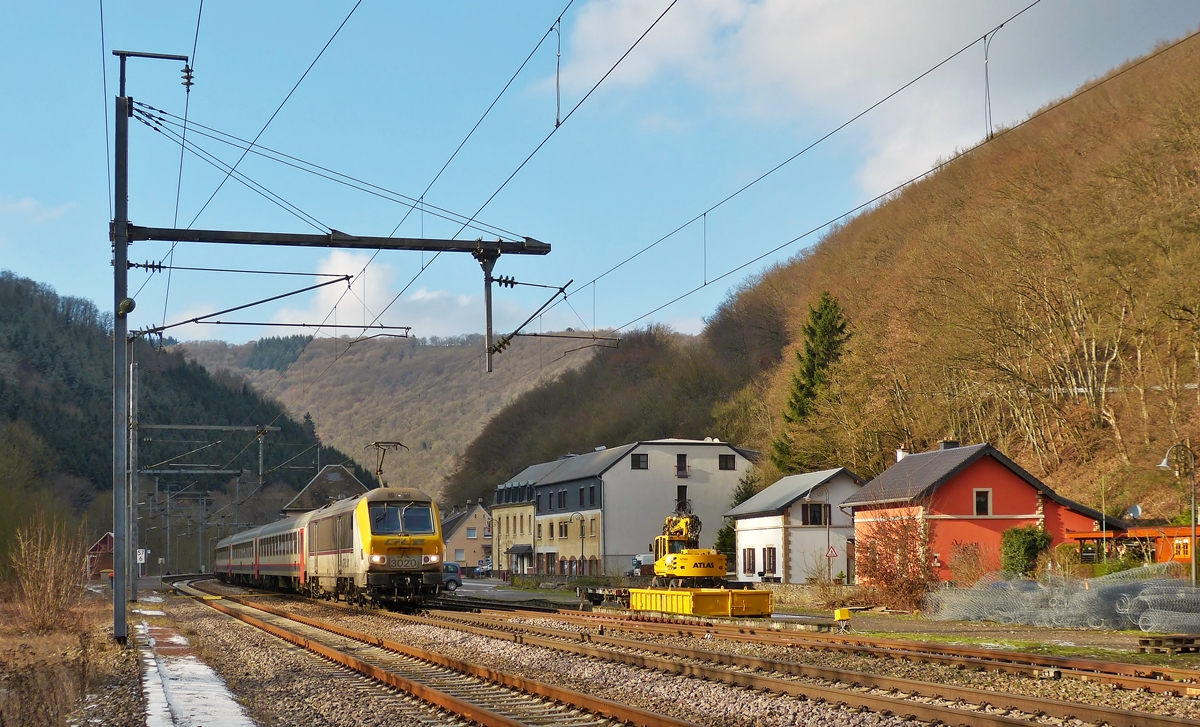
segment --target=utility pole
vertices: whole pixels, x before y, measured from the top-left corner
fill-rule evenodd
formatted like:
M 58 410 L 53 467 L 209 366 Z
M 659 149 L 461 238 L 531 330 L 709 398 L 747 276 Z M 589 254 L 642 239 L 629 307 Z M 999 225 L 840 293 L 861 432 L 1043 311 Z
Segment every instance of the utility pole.
M 128 213 L 128 120 L 133 114 L 133 99 L 126 95 L 126 64 L 129 57 L 184 61 L 185 82 L 191 81 L 187 56 L 113 50 L 120 60 L 120 91 L 115 103 L 114 216 L 111 231 L 114 255 L 113 444 L 114 532 L 114 639 L 123 644 L 128 640 L 124 598 L 128 571 L 129 537 L 127 490 L 123 485 L 127 466 L 129 417 L 125 380 L 127 363 L 124 349 L 129 330 L 126 317 L 134 308 L 134 301 L 127 296 L 128 246 L 134 241 L 198 242 L 203 243 L 381 250 L 406 250 L 440 252 L 464 252 L 473 254 L 484 268 L 487 340 L 491 342 L 491 270 L 500 254 L 521 254 L 544 255 L 551 251 L 551 245 L 529 237 L 514 241 L 496 241 L 354 236 L 334 229 L 326 234 L 304 234 L 141 227 L 130 224 Z M 142 333 L 158 333 L 166 328 L 162 326 L 145 329 Z M 489 372 L 493 352 L 489 345 L 487 356 Z
M 130 495 L 129 499 L 130 553 L 136 551 L 139 544 L 138 506 L 139 498 L 138 475 L 138 437 L 136 436 L 138 415 L 138 365 L 134 359 L 135 347 L 134 341 L 128 339 L 130 420 L 127 440 L 129 444 L 128 478 Z M 136 557 L 129 559 L 130 573 L 129 602 L 137 602 L 137 583 L 141 570 L 141 566 Z

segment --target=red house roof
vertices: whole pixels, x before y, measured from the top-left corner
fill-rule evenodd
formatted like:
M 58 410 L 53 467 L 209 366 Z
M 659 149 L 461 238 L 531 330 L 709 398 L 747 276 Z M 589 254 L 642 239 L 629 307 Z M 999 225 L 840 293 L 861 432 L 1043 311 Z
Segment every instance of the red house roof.
M 859 507 L 870 505 L 909 503 L 928 499 L 937 488 L 947 483 L 983 457 L 991 457 L 1048 498 L 1061 505 L 1098 521 L 1105 519 L 1113 528 L 1124 529 L 1128 526 L 1117 518 L 1105 517 L 1098 511 L 1061 496 L 988 443 L 967 446 L 947 446 L 933 451 L 908 455 L 874 479 L 856 493 L 844 501 L 843 505 Z

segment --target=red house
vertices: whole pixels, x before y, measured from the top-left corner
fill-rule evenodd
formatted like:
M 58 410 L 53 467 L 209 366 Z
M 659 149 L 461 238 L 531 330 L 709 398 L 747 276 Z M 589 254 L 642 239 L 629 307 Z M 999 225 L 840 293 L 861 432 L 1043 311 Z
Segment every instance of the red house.
M 1052 539 L 1052 547 L 1065 541 L 1066 531 L 1098 531 L 1102 513 L 1062 497 L 989 444 L 960 446 L 955 441 L 944 441 L 938 450 L 917 454 L 897 453 L 898 462 L 843 502 L 843 507 L 853 507 L 856 539 L 861 546 L 880 517 L 915 513 L 929 528 L 930 556 L 940 580 L 952 579 L 948 564 L 954 544 L 978 544 L 986 566 L 998 570 L 1001 533 L 1009 528 L 1033 525 L 1044 527 Z M 1109 528 L 1125 525 L 1108 518 Z

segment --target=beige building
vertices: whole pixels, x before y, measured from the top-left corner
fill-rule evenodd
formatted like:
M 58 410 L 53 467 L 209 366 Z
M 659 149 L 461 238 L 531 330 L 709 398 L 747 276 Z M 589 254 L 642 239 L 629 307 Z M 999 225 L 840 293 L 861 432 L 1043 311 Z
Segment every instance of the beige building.
M 472 502 L 466 508 L 453 510 L 442 521 L 443 538 L 446 546 L 446 561 L 455 562 L 465 571 L 483 566 L 490 561 L 492 549 L 489 514 L 482 504 Z
M 509 482 L 497 488 L 492 508 L 493 526 L 493 563 L 496 575 L 507 580 L 514 573 L 521 574 L 534 573 L 533 538 L 535 515 L 532 486 L 518 482 Z

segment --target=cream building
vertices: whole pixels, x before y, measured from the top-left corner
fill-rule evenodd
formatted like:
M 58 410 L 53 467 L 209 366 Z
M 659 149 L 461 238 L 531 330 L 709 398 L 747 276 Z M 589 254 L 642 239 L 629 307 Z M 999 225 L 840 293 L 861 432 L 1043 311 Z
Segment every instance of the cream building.
M 458 563 L 466 575 L 467 571 L 484 566 L 491 559 L 492 548 L 489 513 L 481 503 L 470 503 L 465 509 L 454 510 L 442 520 L 443 537 L 446 547 L 446 561 Z

